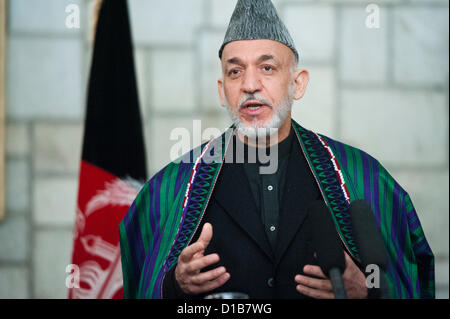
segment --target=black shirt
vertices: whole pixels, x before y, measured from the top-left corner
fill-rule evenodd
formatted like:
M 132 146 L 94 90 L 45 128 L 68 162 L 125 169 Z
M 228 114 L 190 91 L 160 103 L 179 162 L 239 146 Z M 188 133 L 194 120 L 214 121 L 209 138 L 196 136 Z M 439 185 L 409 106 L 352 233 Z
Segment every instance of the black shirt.
M 279 221 L 279 214 L 284 187 L 286 179 L 286 172 L 294 134 L 291 128 L 289 136 L 279 143 L 270 147 L 263 149 L 257 149 L 251 146 L 245 145 L 236 137 L 236 156 L 243 161 L 243 165 L 252 193 L 256 206 L 260 212 L 263 225 L 272 248 L 275 249 L 278 231 Z M 244 156 L 240 158 L 239 150 L 244 150 Z

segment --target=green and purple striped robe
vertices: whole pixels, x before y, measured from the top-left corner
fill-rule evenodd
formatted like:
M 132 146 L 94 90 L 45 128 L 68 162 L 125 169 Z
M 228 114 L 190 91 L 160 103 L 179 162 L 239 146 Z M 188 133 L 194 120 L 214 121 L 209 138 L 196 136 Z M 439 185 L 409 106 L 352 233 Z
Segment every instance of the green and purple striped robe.
M 347 251 L 356 261 L 360 261 L 357 246 L 354 240 L 348 210 L 349 203 L 358 199 L 364 199 L 371 207 L 379 226 L 383 237 L 388 258 L 387 279 L 391 298 L 434 298 L 435 293 L 434 280 L 434 256 L 428 244 L 416 212 L 409 196 L 375 158 L 360 150 L 307 130 L 292 120 L 296 136 L 334 221 L 338 232 Z M 229 143 L 232 127 L 220 137 L 194 150 L 164 168 L 145 184 L 119 226 L 125 298 L 162 298 L 162 284 L 166 273 L 175 266 L 180 253 L 190 242 L 204 214 L 222 165 L 223 157 Z M 210 149 L 215 149 L 213 156 L 208 153 Z

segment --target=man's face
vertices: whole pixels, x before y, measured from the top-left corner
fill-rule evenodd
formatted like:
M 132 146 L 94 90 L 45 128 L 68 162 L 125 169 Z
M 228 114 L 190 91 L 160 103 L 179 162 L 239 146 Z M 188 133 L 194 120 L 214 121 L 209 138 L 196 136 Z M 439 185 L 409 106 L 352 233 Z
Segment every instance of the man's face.
M 220 98 L 223 105 L 227 107 L 235 123 L 239 123 L 241 127 L 268 128 L 279 128 L 290 121 L 290 113 L 293 99 L 298 98 L 299 88 L 295 80 L 299 72 L 295 72 L 295 64 L 294 55 L 290 48 L 278 42 L 270 40 L 246 40 L 231 42 L 225 46 L 222 56 L 223 79 L 218 80 Z

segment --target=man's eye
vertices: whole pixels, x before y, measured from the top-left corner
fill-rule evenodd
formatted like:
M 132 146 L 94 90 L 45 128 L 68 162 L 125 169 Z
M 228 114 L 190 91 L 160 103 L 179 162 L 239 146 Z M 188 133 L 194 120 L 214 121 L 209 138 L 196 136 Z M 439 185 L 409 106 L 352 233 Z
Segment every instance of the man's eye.
M 264 71 L 265 71 L 269 72 L 273 70 L 271 66 L 266 66 L 264 67 Z
M 240 70 L 236 69 L 234 69 L 230 71 L 229 74 L 232 75 L 238 75 L 240 72 Z

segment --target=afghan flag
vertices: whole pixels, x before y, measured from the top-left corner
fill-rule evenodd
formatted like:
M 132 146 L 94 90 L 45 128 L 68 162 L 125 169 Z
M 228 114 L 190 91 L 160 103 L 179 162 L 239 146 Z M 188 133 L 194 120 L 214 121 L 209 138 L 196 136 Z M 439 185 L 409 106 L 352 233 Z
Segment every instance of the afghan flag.
M 134 66 L 132 41 L 126 0 L 103 0 L 99 13 L 89 82 L 83 146 L 79 180 L 78 200 L 74 233 L 74 242 L 69 287 L 69 298 L 107 299 L 112 298 L 123 298 L 123 285 L 119 239 L 119 224 L 146 179 L 146 161 Z

